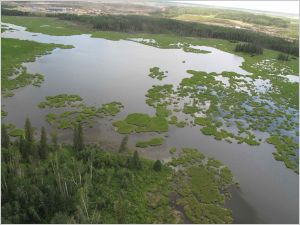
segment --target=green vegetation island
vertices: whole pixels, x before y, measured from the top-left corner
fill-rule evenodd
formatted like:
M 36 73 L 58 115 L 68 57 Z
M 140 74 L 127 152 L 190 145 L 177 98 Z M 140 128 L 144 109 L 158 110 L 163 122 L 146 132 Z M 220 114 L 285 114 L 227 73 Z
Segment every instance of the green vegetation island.
M 294 33 L 289 34 L 290 39 L 260 32 L 203 23 L 203 11 L 185 7 L 178 11 L 171 7 L 166 11 L 149 15 L 102 15 L 96 16 L 61 13 L 54 14 L 26 12 L 8 7 L 1 7 L 2 22 L 24 27 L 28 33 L 55 36 L 67 36 L 89 34 L 91 38 L 99 38 L 115 41 L 124 40 L 158 49 L 179 49 L 188 54 L 210 55 L 211 51 L 199 49 L 193 46 L 205 46 L 223 51 L 244 58 L 240 68 L 250 73 L 246 75 L 228 71 L 209 72 L 186 69 L 187 76 L 178 83 L 165 83 L 173 74 L 153 63 L 142 76 L 149 76 L 154 83 L 145 93 L 145 105 L 155 113 L 124 111 L 125 107 L 119 100 L 108 101 L 102 104 L 94 103 L 76 93 L 58 93 L 41 98 L 35 108 L 45 114 L 46 127 L 33 127 L 28 115 L 23 128 L 5 120 L 10 114 L 3 105 L 1 111 L 2 124 L 1 129 L 1 201 L 2 223 L 141 223 L 210 223 L 219 224 L 235 222 L 233 216 L 234 212 L 225 204 L 231 199 L 233 190 L 238 190 L 240 186 L 232 171 L 220 161 L 196 148 L 173 146 L 165 147 L 170 130 L 197 127 L 199 134 L 210 137 L 215 141 L 254 147 L 269 144 L 274 146 L 273 158 L 297 176 L 299 172 L 299 83 L 289 81 L 287 76 L 299 73 L 299 45 Z M 43 73 L 29 73 L 24 63 L 32 62 L 44 55 L 50 55 L 57 49 L 68 51 L 76 47 L 66 44 L 45 43 L 3 36 L 1 40 L 2 56 L 1 94 L 3 98 L 13 98 L 16 91 L 30 86 L 41 87 L 45 80 Z M 276 27 L 276 35 L 291 25 L 287 20 L 281 19 L 272 20 L 267 16 L 252 17 L 247 13 L 224 12 L 211 9 L 208 13 L 210 21 L 220 19 Z M 85 142 L 89 132 L 103 120 L 108 121 L 111 130 L 122 138 L 118 148 L 109 148 L 98 143 Z M 144 151 L 148 152 L 167 147 L 168 158 L 150 159 L 140 154 Z M 60 141 L 59 136 L 70 131 L 73 136 L 69 142 Z M 14 32 L 8 25 L 2 25 L 1 33 Z M 259 89 L 257 83 L 263 83 Z

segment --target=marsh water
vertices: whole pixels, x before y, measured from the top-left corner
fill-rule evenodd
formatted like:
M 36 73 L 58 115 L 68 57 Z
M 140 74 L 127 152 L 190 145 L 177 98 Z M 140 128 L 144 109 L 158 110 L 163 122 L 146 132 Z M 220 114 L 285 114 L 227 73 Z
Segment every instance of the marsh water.
M 3 32 L 2 36 L 36 41 L 40 42 L 73 45 L 74 49 L 55 49 L 51 54 L 38 57 L 35 62 L 25 64 L 29 73 L 41 73 L 46 77 L 41 87 L 28 86 L 14 91 L 15 96 L 7 98 L 2 98 L 2 105 L 9 114 L 3 120 L 22 128 L 27 115 L 35 127 L 45 126 L 50 131 L 51 127 L 45 120 L 45 115 L 52 110 L 40 109 L 36 106 L 47 96 L 63 93 L 76 94 L 80 95 L 88 105 L 99 105 L 112 101 L 120 101 L 125 107 L 117 117 L 106 119 L 99 119 L 93 128 L 87 129 L 85 138 L 87 142 L 99 142 L 108 149 L 117 149 L 123 136 L 116 132 L 111 124 L 112 120 L 125 117 L 128 113 L 142 112 L 154 115 L 156 111 L 145 103 L 147 90 L 156 84 L 177 84 L 185 77 L 191 76 L 185 71 L 189 69 L 210 72 L 232 71 L 242 74 L 249 74 L 240 67 L 244 58 L 209 47 L 202 47 L 203 50 L 208 50 L 212 53 L 206 54 L 187 53 L 180 49 L 161 49 L 126 40 L 114 41 L 97 38 L 92 38 L 88 35 L 62 36 L 52 36 L 28 32 L 23 27 L 8 25 L 16 30 Z M 198 126 L 179 128 L 171 126 L 168 132 L 164 134 L 165 141 L 162 146 L 140 150 L 141 154 L 149 158 L 167 160 L 171 158 L 168 148 L 175 147 L 194 147 L 199 149 L 207 155 L 214 157 L 230 167 L 240 184 L 240 189 L 234 189 L 232 199 L 225 204 L 233 210 L 235 223 L 298 223 L 298 187 L 298 175 L 284 166 L 282 162 L 275 161 L 272 154 L 275 150 L 273 146 L 266 143 L 254 147 L 244 144 L 230 144 L 224 141 L 216 141 L 213 137 L 202 135 Z M 158 66 L 162 71 L 168 71 L 167 76 L 163 81 L 158 81 L 148 76 L 149 68 Z M 136 141 L 159 135 L 141 133 L 130 135 L 129 145 L 133 148 Z M 60 135 L 60 140 L 67 142 L 71 139 L 71 131 L 65 131 Z

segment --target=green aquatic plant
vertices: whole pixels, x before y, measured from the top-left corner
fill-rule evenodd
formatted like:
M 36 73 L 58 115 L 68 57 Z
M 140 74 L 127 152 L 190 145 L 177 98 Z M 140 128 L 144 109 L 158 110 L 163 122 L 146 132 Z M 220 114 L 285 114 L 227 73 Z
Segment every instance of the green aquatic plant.
M 83 99 L 78 95 L 74 95 L 70 94 L 71 95 L 65 94 L 58 94 L 60 95 L 52 96 L 47 96 L 45 97 L 46 101 L 43 101 L 38 104 L 38 107 L 41 108 L 53 108 L 70 107 L 78 107 L 78 104 L 82 104 Z
M 35 61 L 36 57 L 43 55 L 48 54 L 56 48 L 60 48 L 64 49 L 68 48 L 72 48 L 73 46 L 62 45 L 56 44 L 50 44 L 40 43 L 32 41 L 22 40 L 7 38 L 2 38 L 2 44 L 1 42 L 3 56 L 1 57 L 2 63 L 1 78 L 2 92 L 3 96 L 8 97 L 13 96 L 13 90 L 30 85 L 40 87 L 44 79 L 43 75 L 38 73 L 34 74 L 28 73 L 26 67 L 22 66 L 22 63 Z
M 179 196 L 175 204 L 183 207 L 184 213 L 191 222 L 196 223 L 232 223 L 232 211 L 224 207 L 225 199 L 230 198 L 229 191 L 229 187 L 233 186 L 237 183 L 234 179 L 230 170 L 217 160 L 210 158 L 207 160 L 205 156 L 196 149 L 184 148 L 182 152 L 177 157 L 173 158 L 169 164 L 178 168 L 178 170 L 175 176 L 176 189 Z
M 159 67 L 153 67 L 149 69 L 151 70 L 150 71 L 149 75 L 152 79 L 153 78 L 160 80 L 165 79 L 163 78 L 168 77 L 164 74 L 166 73 L 162 71 L 160 71 Z
M 145 148 L 149 146 L 159 146 L 163 144 L 164 139 L 162 138 L 156 137 L 158 138 L 153 138 L 147 141 L 139 141 L 136 143 L 136 147 L 143 148 Z
M 48 123 L 56 125 L 60 129 L 72 129 L 79 123 L 83 124 L 89 127 L 92 127 L 96 118 L 102 118 L 108 116 L 114 116 L 122 110 L 123 106 L 120 102 L 112 102 L 103 104 L 101 107 L 90 106 L 86 106 L 82 98 L 78 95 L 70 94 L 71 95 L 65 94 L 61 94 L 54 96 L 46 96 L 45 98 L 46 100 L 39 103 L 39 108 L 53 108 L 53 107 L 57 108 L 68 109 L 58 114 L 52 113 L 48 113 L 46 116 L 46 120 Z
M 139 133 L 142 132 L 157 132 L 159 133 L 168 131 L 168 124 L 167 120 L 163 117 L 156 117 L 158 116 L 151 117 L 147 114 L 141 113 L 132 113 L 134 114 L 130 114 L 123 120 L 116 121 L 112 124 L 118 129 L 116 129 L 119 133 L 126 134 L 132 133 L 135 132 Z

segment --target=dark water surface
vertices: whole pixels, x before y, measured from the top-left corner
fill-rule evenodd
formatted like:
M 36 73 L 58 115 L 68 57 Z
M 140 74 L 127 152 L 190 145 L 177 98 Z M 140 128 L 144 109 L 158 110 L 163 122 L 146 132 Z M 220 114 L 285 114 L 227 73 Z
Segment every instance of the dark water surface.
M 74 45 L 74 49 L 56 49 L 49 55 L 38 57 L 35 62 L 24 64 L 30 73 L 41 73 L 45 75 L 45 80 L 40 88 L 30 86 L 16 90 L 14 96 L 9 98 L 2 98 L 2 105 L 9 114 L 3 121 L 12 123 L 22 128 L 27 115 L 35 127 L 45 126 L 49 131 L 51 127 L 45 121 L 45 115 L 52 110 L 40 109 L 36 106 L 45 96 L 63 93 L 78 94 L 83 98 L 87 104 L 98 105 L 112 101 L 121 101 L 125 108 L 114 120 L 125 117 L 128 113 L 136 112 L 155 113 L 154 109 L 145 104 L 145 95 L 152 85 L 157 84 L 171 83 L 176 85 L 185 77 L 190 77 L 185 71 L 189 69 L 211 72 L 233 71 L 242 74 L 248 73 L 240 68 L 244 58 L 209 47 L 203 48 L 212 52 L 208 54 L 187 53 L 179 49 L 160 49 L 129 41 L 113 41 L 97 38 L 91 38 L 88 34 L 62 37 L 31 33 L 18 26 L 11 26 L 17 29 L 16 31 L 3 33 L 3 37 L 10 37 L 41 42 Z M 214 157 L 230 167 L 240 184 L 240 189 L 233 189 L 233 198 L 225 204 L 233 210 L 235 223 L 298 223 L 299 214 L 298 209 L 298 175 L 292 171 L 285 168 L 282 162 L 275 161 L 271 153 L 275 151 L 273 146 L 266 143 L 254 147 L 243 144 L 230 144 L 224 141 L 217 141 L 212 137 L 202 135 L 198 127 L 177 128 L 172 125 L 165 135 L 165 141 L 162 146 L 140 150 L 141 154 L 148 158 L 168 160 L 170 156 L 168 149 L 172 147 L 194 147 L 199 149 L 207 155 Z M 93 128 L 87 130 L 86 141 L 93 142 L 100 142 L 108 148 L 117 148 L 123 136 L 115 132 L 109 119 L 99 119 Z M 168 71 L 167 76 L 163 81 L 156 81 L 148 76 L 149 68 L 157 66 L 164 71 Z M 159 135 L 155 134 L 130 134 L 129 146 L 134 148 L 136 141 Z M 61 134 L 60 139 L 66 141 L 70 140 L 71 132 L 67 131 Z

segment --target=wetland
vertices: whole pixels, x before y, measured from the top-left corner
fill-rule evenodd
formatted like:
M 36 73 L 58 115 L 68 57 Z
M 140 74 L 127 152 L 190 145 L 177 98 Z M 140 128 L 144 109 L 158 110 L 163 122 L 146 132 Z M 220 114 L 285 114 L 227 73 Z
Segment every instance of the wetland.
M 166 190 L 159 190 L 162 195 L 158 200 L 153 194 L 159 185 L 148 191 L 148 196 L 151 200 L 150 206 L 157 211 L 157 215 L 164 215 L 168 212 L 174 220 L 166 221 L 152 217 L 148 220 L 139 220 L 147 222 L 159 221 L 173 223 L 182 221 L 196 223 L 298 223 L 298 190 L 299 144 L 298 79 L 289 79 L 291 75 L 298 76 L 298 57 L 285 62 L 277 60 L 278 52 L 265 49 L 263 55 L 251 56 L 242 52 L 234 52 L 235 43 L 226 40 L 186 38 L 165 35 L 104 33 L 68 30 L 67 21 L 62 34 L 58 32 L 57 24 L 48 24 L 50 28 L 46 26 L 26 30 L 26 21 L 18 25 L 18 20 L 15 25 L 5 22 L 5 29 L 2 34 L 2 50 L 7 52 L 7 57 L 11 48 L 37 46 L 30 56 L 17 52 L 24 57 L 13 62 L 9 58 L 2 58 L 2 107 L 2 122 L 8 125 L 11 138 L 22 136 L 24 122 L 28 116 L 34 127 L 44 127 L 48 133 L 57 132 L 59 143 L 68 144 L 72 142 L 72 129 L 79 122 L 83 124 L 85 134 L 84 139 L 86 143 L 101 145 L 105 149 L 117 150 L 124 136 L 128 134 L 128 148 L 145 158 L 146 172 L 134 174 L 142 180 L 151 174 L 153 180 L 148 180 L 138 189 L 143 192 L 147 183 L 159 183 L 166 186 Z M 166 195 L 170 194 L 171 188 L 178 191 L 172 195 L 180 211 L 168 211 Z M 152 172 L 150 164 L 149 160 L 159 160 L 163 162 L 162 174 Z M 171 183 L 163 184 L 171 175 L 171 169 L 175 168 L 176 175 Z M 136 222 L 133 211 L 122 222 Z M 101 152 L 98 157 L 114 157 Z M 67 150 L 58 154 L 73 155 Z M 104 222 L 117 222 L 107 218 Z M 167 208 L 158 207 L 159 203 Z M 90 157 L 82 155 L 83 159 Z

